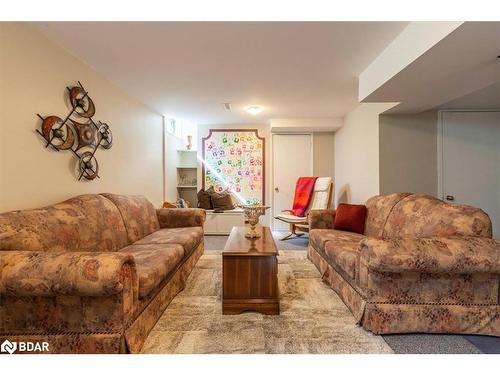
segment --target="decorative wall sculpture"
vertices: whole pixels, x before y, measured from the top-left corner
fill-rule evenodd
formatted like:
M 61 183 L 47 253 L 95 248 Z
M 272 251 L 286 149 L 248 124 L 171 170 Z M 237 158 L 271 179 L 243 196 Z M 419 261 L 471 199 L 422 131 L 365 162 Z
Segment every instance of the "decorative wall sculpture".
M 258 136 L 257 129 L 210 129 L 207 137 L 203 139 L 202 150 L 204 163 L 202 171 L 203 179 L 203 187 L 207 190 L 211 185 L 218 192 L 228 189 L 244 204 L 265 204 L 265 139 Z
M 78 82 L 78 86 L 71 87 L 67 87 L 71 109 L 68 115 L 63 119 L 57 116 L 51 115 L 44 118 L 39 114 L 36 115 L 42 120 L 41 129 L 36 131 L 46 142 L 46 147 L 50 147 L 56 151 L 70 150 L 78 159 L 78 180 L 84 178 L 88 180 L 92 180 L 99 177 L 99 166 L 95 155 L 99 147 L 109 150 L 112 146 L 112 133 L 108 125 L 100 121 L 94 121 L 93 117 L 95 113 L 95 106 L 92 100 L 80 82 Z

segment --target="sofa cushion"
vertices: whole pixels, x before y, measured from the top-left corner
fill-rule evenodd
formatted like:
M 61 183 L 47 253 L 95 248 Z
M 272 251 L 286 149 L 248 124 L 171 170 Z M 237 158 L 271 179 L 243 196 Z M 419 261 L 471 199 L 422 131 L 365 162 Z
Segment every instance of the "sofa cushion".
M 365 235 L 371 237 L 382 237 L 385 224 L 391 211 L 396 204 L 404 198 L 412 194 L 410 193 L 394 193 L 394 194 L 375 196 L 367 200 L 365 204 L 367 208 L 367 214 L 365 226 Z
M 325 247 L 326 243 L 330 241 L 345 242 L 355 242 L 359 243 L 362 239 L 367 238 L 363 235 L 351 232 L 347 232 L 338 230 L 326 229 L 314 229 L 310 231 L 310 242 L 313 247 L 322 254 L 325 254 Z
M 348 238 L 344 236 L 338 236 L 335 240 L 329 241 L 325 244 L 325 249 L 324 251 L 327 262 L 344 275 L 348 277 L 351 281 L 355 281 L 359 262 L 360 252 L 360 242 L 358 238 Z
M 0 250 L 51 251 L 107 252 L 108 251 L 116 251 L 128 245 L 127 234 L 120 212 L 114 204 L 107 199 L 99 195 L 81 195 L 60 203 L 42 208 L 9 212 L 0 214 Z
M 475 236 L 492 238 L 492 229 L 491 222 L 487 214 L 479 208 L 463 205 L 446 203 L 438 199 L 428 195 L 420 194 L 414 194 L 399 201 L 394 207 L 389 215 L 384 229 L 383 236 L 388 238 L 395 237 L 436 237 Z
M 144 196 L 121 195 L 105 193 L 107 194 L 100 194 L 112 201 L 118 208 L 122 216 L 127 232 L 129 244 L 133 243 L 152 233 L 160 228 L 155 208 L 153 206 Z
M 126 247 L 120 251 L 127 254 L 132 255 L 135 261 L 139 283 L 139 297 L 143 298 L 147 296 L 157 288 L 177 266 L 182 260 L 184 255 L 184 251 L 182 246 L 174 244 L 161 244 L 139 245 L 134 244 Z
M 160 228 L 179 228 L 186 227 L 203 226 L 206 218 L 206 210 L 195 208 L 162 208 L 157 210 L 157 215 L 160 226 Z
M 334 229 L 335 209 L 324 209 L 322 210 L 311 210 L 308 214 L 308 220 L 310 229 Z
M 179 228 L 167 228 L 161 229 L 151 234 L 136 242 L 137 245 L 144 244 L 180 244 L 184 249 L 186 256 L 190 254 L 200 243 L 203 239 L 203 227 L 181 227 Z
M 366 206 L 362 205 L 347 204 L 340 203 L 337 208 L 334 221 L 334 229 L 357 233 L 364 234 L 366 214 Z

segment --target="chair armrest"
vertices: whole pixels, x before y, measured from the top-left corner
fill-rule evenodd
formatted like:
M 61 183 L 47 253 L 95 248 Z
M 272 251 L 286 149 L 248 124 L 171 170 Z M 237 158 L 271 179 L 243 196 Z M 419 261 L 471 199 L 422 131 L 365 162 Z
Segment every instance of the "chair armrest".
M 16 251 L 0 251 L 0 295 L 33 296 L 53 296 L 60 295 L 83 296 L 106 296 L 118 294 L 123 291 L 125 283 L 132 283 L 135 294 L 138 289 L 138 282 L 134 258 L 130 255 L 118 252 L 95 253 L 91 252 L 52 252 Z
M 288 212 L 292 213 L 293 211 L 289 209 L 284 209 L 286 210 L 281 210 L 281 212 Z
M 162 228 L 192 227 L 199 226 L 203 226 L 206 217 L 206 213 L 204 209 L 190 208 L 161 208 L 157 210 L 157 214 L 161 229 Z
M 445 237 L 431 237 L 427 238 L 402 238 L 382 239 L 368 238 L 360 241 L 360 264 L 365 266 L 370 270 L 381 272 L 392 272 L 399 273 L 404 272 L 468 274 L 477 273 L 500 273 L 500 241 L 482 237 L 455 237 L 451 238 Z
M 308 220 L 310 229 L 334 229 L 335 211 L 334 209 L 324 209 L 320 210 L 311 210 L 308 215 Z

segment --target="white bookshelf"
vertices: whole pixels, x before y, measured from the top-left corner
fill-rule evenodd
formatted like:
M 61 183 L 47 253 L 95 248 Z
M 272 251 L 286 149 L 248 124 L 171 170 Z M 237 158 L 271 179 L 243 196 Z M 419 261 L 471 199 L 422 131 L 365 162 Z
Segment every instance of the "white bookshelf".
M 197 206 L 197 170 L 198 166 L 197 157 L 197 150 L 178 150 L 177 177 L 177 186 L 178 196 L 190 202 L 194 208 Z

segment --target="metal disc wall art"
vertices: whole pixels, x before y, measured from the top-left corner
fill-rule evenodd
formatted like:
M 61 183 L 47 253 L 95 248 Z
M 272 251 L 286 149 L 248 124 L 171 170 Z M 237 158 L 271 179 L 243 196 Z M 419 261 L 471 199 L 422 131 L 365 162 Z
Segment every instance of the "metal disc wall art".
M 71 87 L 67 87 L 71 109 L 68 115 L 63 119 L 57 116 L 52 115 L 45 117 L 37 114 L 42 121 L 40 128 L 36 131 L 46 142 L 46 147 L 51 147 L 54 151 L 70 150 L 78 159 L 78 180 L 84 178 L 88 180 L 94 180 L 98 176 L 99 166 L 95 155 L 99 147 L 106 149 L 111 149 L 113 140 L 111 129 L 107 124 L 100 121 L 94 121 L 95 107 L 94 103 L 80 82 L 78 82 L 78 86 Z

